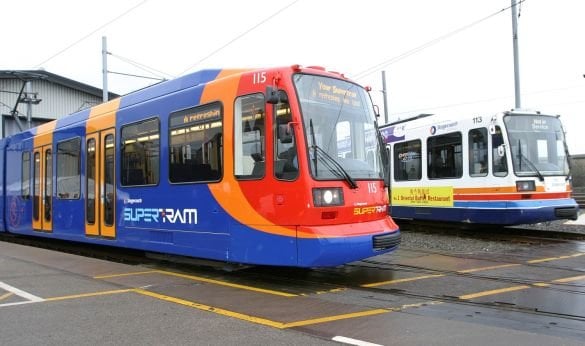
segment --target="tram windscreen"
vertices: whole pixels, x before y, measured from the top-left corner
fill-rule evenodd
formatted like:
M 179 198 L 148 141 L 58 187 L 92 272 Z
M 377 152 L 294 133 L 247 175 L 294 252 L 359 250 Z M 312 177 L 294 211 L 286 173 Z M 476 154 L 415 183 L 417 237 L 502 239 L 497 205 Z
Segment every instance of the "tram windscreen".
M 565 148 L 565 141 L 564 134 L 560 120 L 556 117 L 540 115 L 518 115 L 517 114 L 504 116 L 504 122 L 508 133 L 508 137 L 514 170 L 517 176 L 527 176 L 540 175 L 544 176 L 561 175 L 569 175 L 569 169 L 567 155 Z
M 324 180 L 343 179 L 342 176 L 346 173 L 353 179 L 383 179 L 383 169 L 381 161 L 380 145 L 376 135 L 375 117 L 370 99 L 365 90 L 358 85 L 341 80 L 319 76 L 300 74 L 296 74 L 294 78 L 295 87 L 299 97 L 311 173 L 315 179 Z

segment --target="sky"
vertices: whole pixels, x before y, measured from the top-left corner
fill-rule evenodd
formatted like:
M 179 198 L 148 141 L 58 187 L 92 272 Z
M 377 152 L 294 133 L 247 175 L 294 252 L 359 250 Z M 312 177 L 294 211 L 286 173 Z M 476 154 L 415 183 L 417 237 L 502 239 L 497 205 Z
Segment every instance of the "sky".
M 43 69 L 102 89 L 102 37 L 107 36 L 108 71 L 168 79 L 207 68 L 270 67 L 298 64 L 307 66 L 316 65 L 343 73 L 360 84 L 371 86 L 374 102 L 379 105 L 384 123 L 382 71 L 385 71 L 389 122 L 422 113 L 452 114 L 454 118 L 473 115 L 492 115 L 515 107 L 511 0 L 379 0 L 246 0 L 185 1 L 179 0 L 107 0 L 93 1 L 55 0 L 4 0 L 1 6 L 0 70 Z M 571 154 L 585 154 L 585 143 L 579 139 L 585 126 L 585 19 L 585 0 L 525 0 L 518 7 L 518 34 L 521 107 L 561 116 Z M 108 87 L 111 92 L 125 94 L 156 82 L 155 80 L 108 73 Z

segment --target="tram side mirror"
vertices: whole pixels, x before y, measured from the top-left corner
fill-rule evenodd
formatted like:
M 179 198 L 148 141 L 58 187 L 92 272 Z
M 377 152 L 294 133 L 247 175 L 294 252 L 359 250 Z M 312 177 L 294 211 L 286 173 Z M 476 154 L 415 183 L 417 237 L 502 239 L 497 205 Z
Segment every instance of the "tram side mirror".
M 496 133 L 496 129 L 494 125 L 490 125 L 489 127 L 489 131 L 490 135 L 495 135 Z
M 270 85 L 266 87 L 266 92 L 265 94 L 266 102 L 270 104 L 275 104 L 279 103 L 280 96 L 279 94 L 279 90 L 273 86 Z
M 292 133 L 292 128 L 293 127 L 288 124 L 279 124 L 278 127 L 278 138 L 281 143 L 292 143 L 293 136 Z
M 504 157 L 505 155 L 505 146 L 504 144 L 497 146 L 497 153 L 499 157 Z
M 377 118 L 380 117 L 380 113 L 379 106 L 377 105 L 373 105 L 375 115 Z

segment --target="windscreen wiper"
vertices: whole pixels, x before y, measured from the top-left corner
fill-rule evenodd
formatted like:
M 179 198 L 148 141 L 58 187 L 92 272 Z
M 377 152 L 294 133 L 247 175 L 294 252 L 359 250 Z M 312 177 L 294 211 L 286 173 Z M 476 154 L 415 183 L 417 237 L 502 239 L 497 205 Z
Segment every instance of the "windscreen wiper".
M 537 175 L 539 177 L 540 181 L 544 181 L 544 177 L 532 161 L 531 161 L 522 153 L 520 140 L 519 142 L 518 140 L 518 148 L 519 168 L 521 171 L 522 167 L 522 160 L 524 160 L 527 164 L 528 162 L 529 167 L 534 170 L 534 171 Z
M 332 172 L 336 173 L 340 177 L 346 180 L 351 189 L 356 189 L 358 186 L 356 182 L 343 167 L 341 164 L 320 147 L 315 144 L 313 147 L 317 154 L 321 156 L 324 160 L 324 162 Z M 330 166 L 333 165 L 333 167 Z

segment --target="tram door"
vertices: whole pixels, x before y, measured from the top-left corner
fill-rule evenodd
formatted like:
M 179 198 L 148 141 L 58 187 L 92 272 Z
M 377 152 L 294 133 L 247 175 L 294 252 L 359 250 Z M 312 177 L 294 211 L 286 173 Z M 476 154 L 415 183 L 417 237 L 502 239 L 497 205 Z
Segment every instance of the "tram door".
M 33 207 L 32 223 L 34 231 L 48 232 L 52 232 L 52 218 L 53 212 L 52 208 L 53 186 L 53 170 L 52 149 L 50 145 L 34 148 L 33 157 Z
M 116 237 L 115 224 L 115 202 L 116 198 L 115 193 L 115 135 L 114 128 L 86 135 L 86 173 L 85 177 L 86 181 L 85 216 L 85 233 L 89 236 L 94 236 L 112 238 Z

